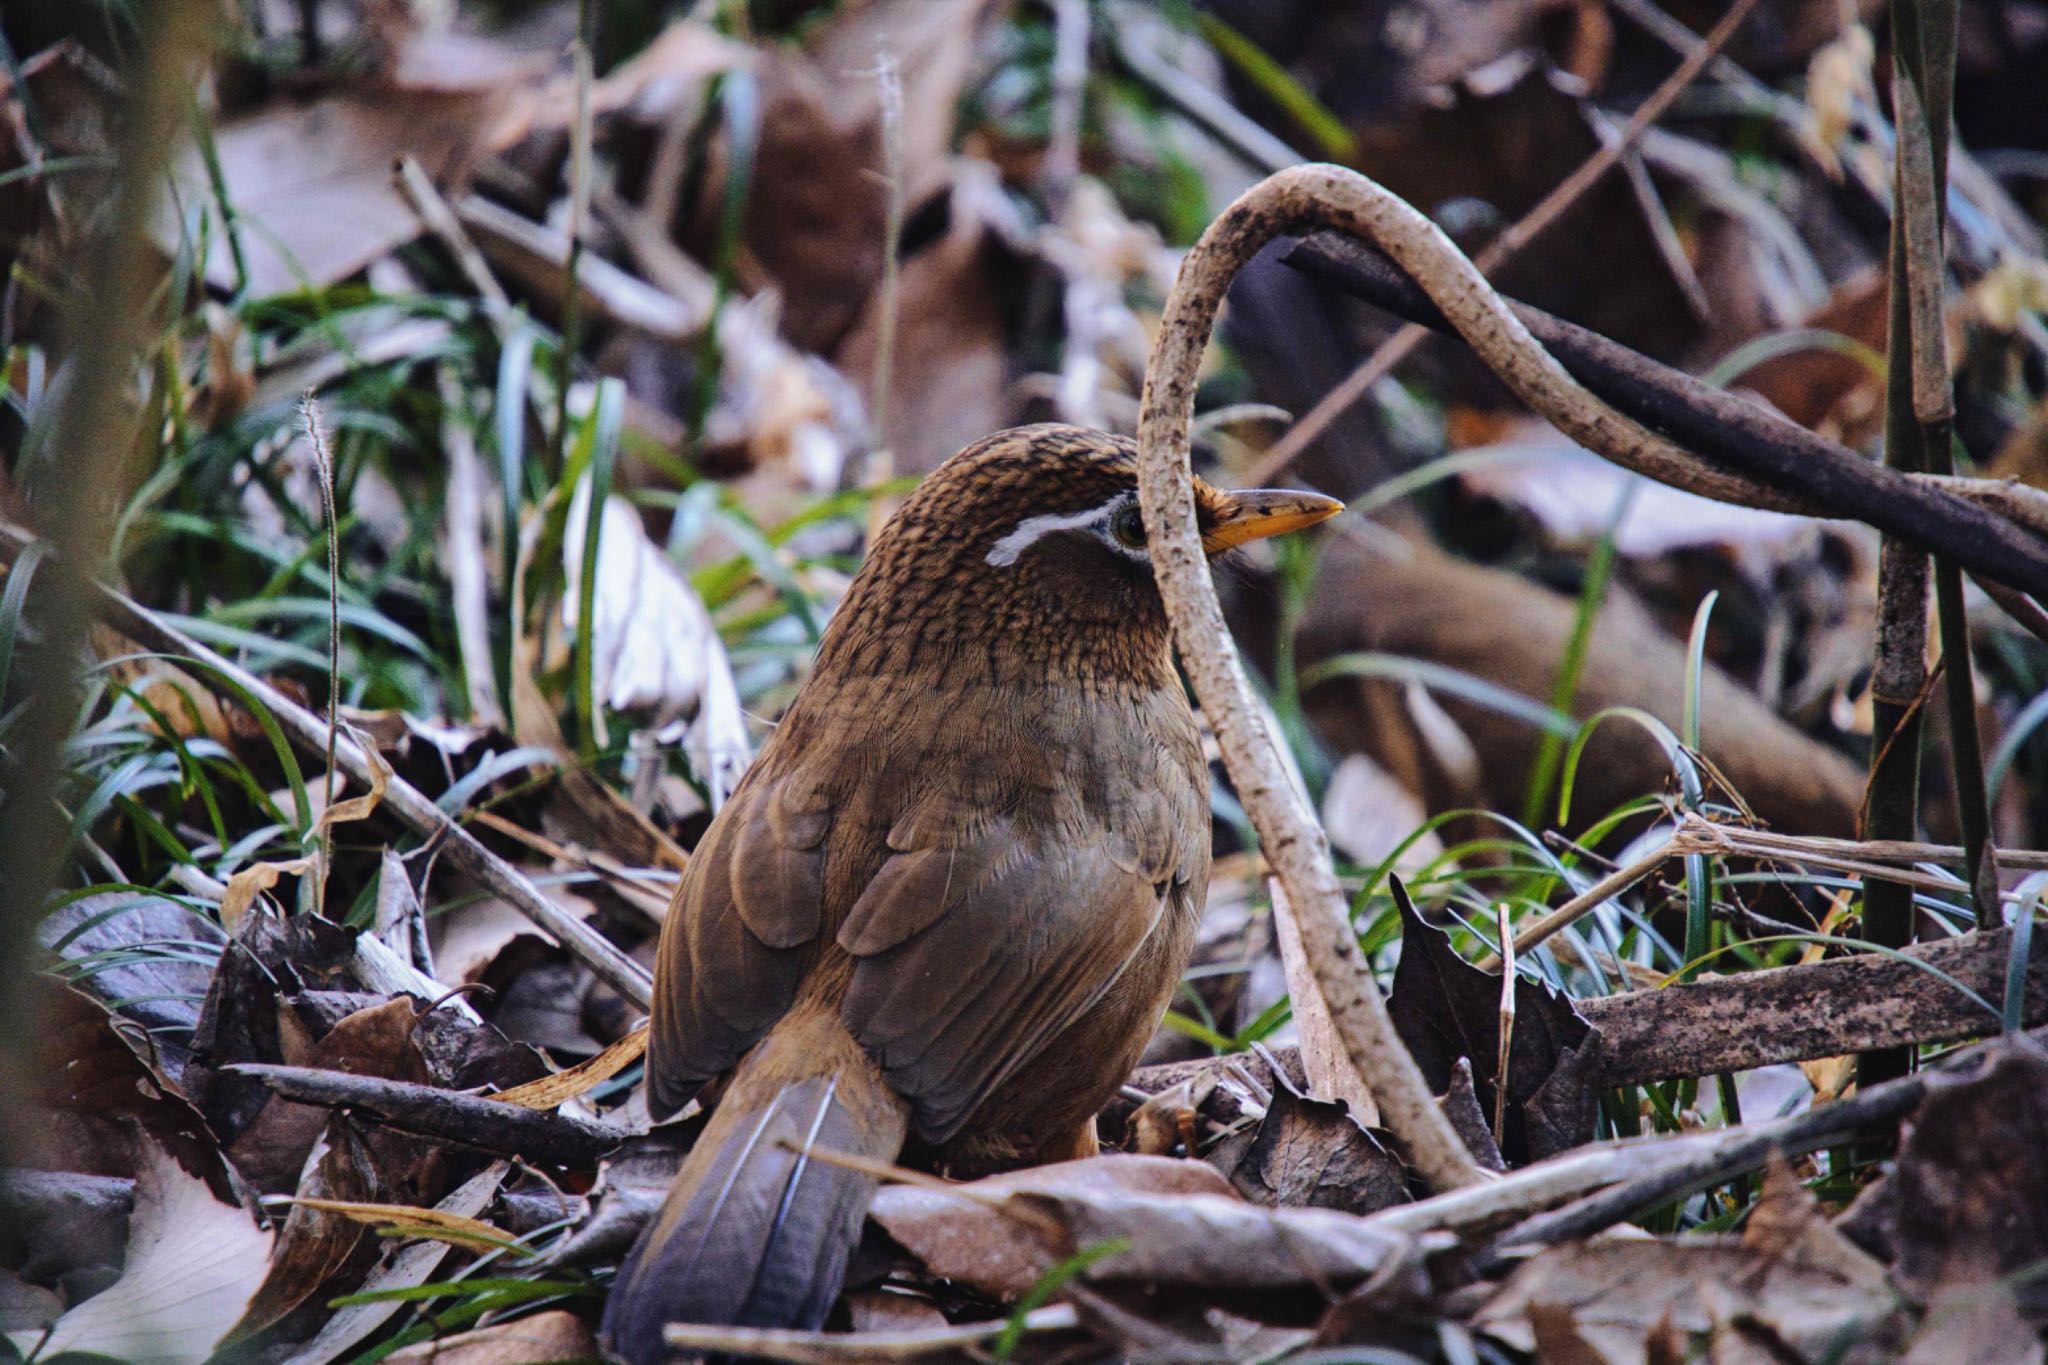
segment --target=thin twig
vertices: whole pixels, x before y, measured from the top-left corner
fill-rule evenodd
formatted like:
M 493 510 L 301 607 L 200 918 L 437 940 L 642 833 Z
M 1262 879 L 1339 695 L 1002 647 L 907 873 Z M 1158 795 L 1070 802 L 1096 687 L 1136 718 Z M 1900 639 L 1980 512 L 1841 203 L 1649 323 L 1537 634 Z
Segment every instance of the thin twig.
M 502 325 L 512 314 L 512 303 L 476 244 L 416 158 L 408 152 L 399 157 L 394 168 L 394 183 L 422 222 L 450 253 L 460 270 L 484 304 L 487 315 L 495 325 Z
M 625 1128 L 420 1084 L 316 1068 L 258 1063 L 243 1063 L 224 1066 L 223 1071 L 256 1079 L 286 1098 L 304 1103 L 342 1106 L 368 1113 L 403 1131 L 541 1163 L 578 1168 L 591 1168 L 629 1135 Z
M 1510 1063 L 1516 1015 L 1515 985 L 1517 980 L 1514 930 L 1508 903 L 1502 900 L 1496 907 L 1497 930 L 1502 964 L 1499 1015 L 1499 1031 L 1495 1077 L 1495 1110 L 1493 1118 L 1493 1135 L 1497 1147 L 1504 1144 L 1504 1137 Z
M 2013 1049 L 2031 1046 L 2027 1041 L 1990 1043 L 1934 1070 L 1862 1089 L 1854 1096 L 1773 1122 L 1722 1130 L 1723 1142 L 1686 1151 L 1675 1150 L 1654 1169 L 1572 1206 L 1527 1220 L 1502 1235 L 1476 1259 L 1474 1270 L 1483 1275 L 1497 1275 L 1530 1250 L 1584 1237 L 1762 1166 L 1774 1153 L 1787 1157 L 1846 1141 L 1879 1126 L 1894 1124 L 1921 1104 L 1936 1086 L 1965 1082 L 1996 1064 Z
M 1020 1318 L 913 1329 L 869 1331 L 854 1333 L 672 1323 L 663 1330 L 668 1345 L 694 1352 L 735 1353 L 746 1358 L 779 1361 L 794 1365 L 873 1365 L 877 1362 L 916 1360 L 932 1356 L 981 1358 L 983 1353 L 974 1349 L 1017 1326 L 1025 1333 L 1072 1331 L 1080 1326 L 1079 1310 L 1072 1304 L 1060 1303 L 1034 1309 Z
M 1520 219 L 1487 246 L 1476 259 L 1479 272 L 1490 277 L 1549 228 L 1631 152 L 1649 128 L 1696 79 L 1733 36 L 1760 0 L 1737 0 L 1702 41 L 1636 110 L 1617 134 L 1602 145 Z M 1427 335 L 1427 329 L 1409 323 L 1360 364 L 1277 441 L 1257 467 L 1246 476 L 1249 487 L 1269 485 L 1339 417 L 1404 360 Z
M 1139 493 L 1156 576 L 1186 671 L 1219 741 L 1230 775 L 1287 895 L 1306 955 L 1345 1050 L 1373 1095 L 1389 1128 L 1425 1179 L 1442 1191 L 1487 1179 L 1464 1149 L 1400 1039 L 1348 926 L 1348 902 L 1331 864 L 1326 837 L 1285 769 L 1233 647 L 1196 530 L 1188 446 L 1197 372 L 1222 298 L 1238 269 L 1272 237 L 1311 222 L 1339 224 L 1409 254 L 1413 271 L 1442 281 L 1441 253 L 1457 253 L 1426 219 L 1364 178 L 1336 167 L 1306 166 L 1279 173 L 1250 190 L 1217 219 L 1188 254 L 1166 304 L 1143 390 L 1138 431 Z M 1471 286 L 1460 280 L 1444 293 L 1446 311 L 1471 315 Z M 1494 297 L 1491 309 L 1519 328 Z

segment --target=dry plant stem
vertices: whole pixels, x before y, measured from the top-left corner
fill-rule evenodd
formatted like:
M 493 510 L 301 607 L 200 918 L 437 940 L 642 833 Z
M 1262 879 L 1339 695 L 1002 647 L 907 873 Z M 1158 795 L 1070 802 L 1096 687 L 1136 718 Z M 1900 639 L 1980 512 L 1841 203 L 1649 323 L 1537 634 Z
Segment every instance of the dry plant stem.
M 1660 86 L 1636 109 L 1616 136 L 1604 143 L 1519 220 L 1486 247 L 1475 260 L 1480 273 L 1490 277 L 1551 226 L 1633 150 L 1644 134 L 1717 56 L 1754 9 L 1759 0 L 1738 0 Z M 1399 329 L 1284 435 L 1245 480 L 1250 487 L 1270 484 L 1339 416 L 1357 402 L 1416 349 L 1428 331 L 1412 323 Z
M 1504 901 L 1496 905 L 1496 922 L 1502 962 L 1498 1041 L 1495 1077 L 1508 1077 L 1515 1021 L 1516 943 L 1508 904 Z M 1493 1129 L 1496 1148 L 1503 1145 L 1508 1086 L 1497 1083 Z
M 1196 529 L 1188 446 L 1197 370 L 1229 281 L 1265 242 L 1306 222 L 1336 222 L 1377 237 L 1388 216 L 1434 238 L 1456 255 L 1431 225 L 1362 178 L 1338 168 L 1310 166 L 1281 172 L 1245 194 L 1212 224 L 1185 260 L 1166 305 L 1143 391 L 1138 432 L 1139 493 L 1156 575 L 1185 668 L 1218 740 L 1233 782 L 1293 908 L 1301 942 L 1342 1044 L 1409 1159 L 1436 1190 L 1454 1189 L 1486 1178 L 1462 1146 L 1397 1034 L 1367 965 L 1349 931 L 1348 901 L 1333 871 L 1325 835 L 1294 786 L 1272 741 L 1227 630 Z
M 1592 331 L 1516 302 L 1516 316 L 1590 389 L 1635 418 L 1667 433 L 1700 456 L 1798 496 L 1812 515 L 1864 521 L 1880 530 L 1954 558 L 1974 574 L 2024 591 L 2048 597 L 2048 495 L 2004 482 L 1902 473 L 1870 461 L 1764 408 L 1655 361 Z M 1455 331 L 1428 294 L 1377 251 L 1336 232 L 1317 232 L 1284 256 L 1286 263 L 1321 277 L 1368 302 L 1438 331 Z M 1710 497 L 1709 489 L 1678 485 Z
M 1690 854 L 1745 857 L 1815 866 L 1876 882 L 1939 893 L 1957 889 L 1949 880 L 1891 864 L 1936 863 L 1967 864 L 1966 850 L 1956 846 L 1890 841 L 1861 841 L 1787 835 L 1709 822 L 1693 814 L 1684 818 L 1670 840 L 1609 875 L 1520 931 L 1516 941 L 1520 951 L 1528 952 L 1624 890 L 1649 877 L 1670 860 Z M 2015 869 L 2048 869 L 2048 854 L 2021 850 L 1993 850 L 1997 858 Z M 1475 964 L 1486 970 L 1498 969 L 1499 960 L 1490 954 Z
M 394 170 L 394 183 L 422 222 L 453 256 L 456 264 L 484 304 L 487 315 L 500 327 L 512 315 L 512 303 L 478 248 L 417 159 L 408 153 L 400 157 Z
M 850 1333 L 752 1327 L 729 1327 L 676 1323 L 664 1329 L 669 1346 L 700 1352 L 730 1352 L 749 1359 L 775 1360 L 796 1365 L 872 1365 L 876 1362 L 916 1360 L 931 1356 L 983 1358 L 975 1348 L 1003 1334 L 1012 1320 L 1003 1320 L 915 1329 Z M 1022 1318 L 1024 1332 L 1071 1331 L 1080 1328 L 1079 1310 L 1072 1304 L 1060 1303 L 1034 1309 Z
M 339 713 L 341 684 L 340 659 L 339 580 L 340 549 L 334 490 L 333 465 L 317 402 L 310 390 L 301 398 L 300 417 L 313 455 L 318 476 L 329 563 L 329 667 L 323 813 L 334 810 L 338 777 L 334 754 L 339 733 Z M 315 912 L 324 914 L 326 885 L 332 862 L 333 831 L 329 825 L 318 833 L 318 862 L 314 885 Z
M 1088 0 L 1054 0 L 1055 46 L 1051 76 L 1051 110 L 1049 131 L 1042 163 L 1041 180 L 1049 218 L 1058 222 L 1080 171 L 1080 148 L 1090 40 L 1090 12 Z
M 649 974 L 590 926 L 545 898 L 523 874 L 493 853 L 421 791 L 396 775 L 389 775 L 381 807 L 425 839 L 438 841 L 443 854 L 482 886 L 510 904 L 560 941 L 563 947 L 632 1004 L 644 1010 L 652 999 Z M 149 648 L 190 658 L 244 689 L 274 714 L 283 731 L 310 750 L 324 749 L 329 731 L 323 720 L 263 680 L 175 628 L 153 612 L 113 589 L 97 588 L 102 614 L 121 632 Z M 333 758 L 339 770 L 366 787 L 374 785 L 375 769 L 369 754 L 349 735 L 338 736 Z M 34 539 L 18 527 L 0 525 L 0 544 L 16 555 Z
M 1927 473 L 1927 429 L 1915 411 L 1924 383 L 1916 382 L 1914 313 L 1926 310 L 1925 294 L 1932 274 L 1936 309 L 1946 265 L 1940 254 L 1936 207 L 1925 198 L 1934 193 L 1933 152 L 1919 94 L 1924 57 L 1919 0 L 1894 0 L 1890 7 L 1894 54 L 1892 87 L 1897 129 L 1889 255 L 1885 465 L 1907 473 Z M 1880 547 L 1876 634 L 1872 674 L 1873 721 L 1863 837 L 1908 840 L 1915 834 L 1919 812 L 1921 734 L 1923 720 L 1929 563 L 1925 550 L 1887 536 Z M 1914 907 L 1907 888 L 1880 884 L 1866 887 L 1862 908 L 1864 932 L 1875 944 L 1898 949 L 1913 940 Z M 1892 1048 L 1859 1056 L 1858 1082 L 1873 1083 L 1905 1074 L 1912 1066 L 1912 1053 Z
M 450 583 L 450 599 L 471 722 L 483 728 L 503 727 L 506 718 L 497 696 L 489 634 L 489 586 L 483 538 L 486 478 L 472 433 L 460 418 L 461 388 L 450 368 L 443 368 L 437 377 L 442 409 L 442 434 L 448 477 L 444 514 L 444 552 Z
M 591 1168 L 629 1135 L 623 1128 L 419 1084 L 307 1067 L 246 1063 L 229 1065 L 224 1070 L 261 1081 L 278 1094 L 301 1103 L 346 1107 L 376 1116 L 399 1130 L 544 1164 L 581 1168 Z
M 151 301 L 165 274 L 164 260 L 147 238 L 172 143 L 186 126 L 186 105 L 195 71 L 210 50 L 212 11 L 198 0 L 160 0 L 141 12 L 141 46 L 116 140 L 118 179 L 76 313 L 68 321 L 52 437 L 28 490 L 56 551 L 35 578 L 34 621 L 41 633 L 37 676 L 25 690 L 26 706 L 8 736 L 6 872 L 0 878 L 0 1085 L 12 1094 L 15 1045 L 26 1036 L 28 992 L 13 989 L 15 973 L 32 969 L 34 930 L 72 852 L 56 805 L 67 767 L 64 745 L 77 718 L 81 660 L 92 610 L 92 584 L 106 554 L 123 477 L 119 466 L 135 435 L 139 416 L 129 397 L 137 359 L 155 322 Z

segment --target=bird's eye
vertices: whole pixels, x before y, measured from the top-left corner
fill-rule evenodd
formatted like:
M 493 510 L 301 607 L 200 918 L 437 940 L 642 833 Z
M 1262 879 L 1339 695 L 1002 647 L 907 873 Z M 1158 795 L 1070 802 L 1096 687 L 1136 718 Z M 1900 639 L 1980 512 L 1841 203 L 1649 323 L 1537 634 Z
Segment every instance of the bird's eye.
M 1146 534 L 1140 510 L 1134 502 L 1119 509 L 1112 518 L 1110 524 L 1111 533 L 1120 544 L 1131 549 L 1143 548 L 1146 543 Z

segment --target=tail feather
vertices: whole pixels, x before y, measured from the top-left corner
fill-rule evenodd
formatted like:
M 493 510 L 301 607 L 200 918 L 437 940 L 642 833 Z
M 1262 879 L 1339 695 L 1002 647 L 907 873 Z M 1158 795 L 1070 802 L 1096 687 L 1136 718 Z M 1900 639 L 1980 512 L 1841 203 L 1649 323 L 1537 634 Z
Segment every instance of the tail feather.
M 625 1262 L 607 1305 L 602 1333 L 611 1352 L 634 1365 L 672 1359 L 662 1331 L 669 1322 L 813 1328 L 821 1325 L 835 1302 L 876 1181 L 874 1177 L 814 1158 L 820 1148 L 892 1160 L 899 1152 L 908 1126 L 903 1109 L 863 1056 L 854 1061 L 784 1047 L 779 1057 L 774 1034 L 741 1069 L 676 1179 L 662 1209 Z M 788 1078 L 791 1053 L 815 1074 Z

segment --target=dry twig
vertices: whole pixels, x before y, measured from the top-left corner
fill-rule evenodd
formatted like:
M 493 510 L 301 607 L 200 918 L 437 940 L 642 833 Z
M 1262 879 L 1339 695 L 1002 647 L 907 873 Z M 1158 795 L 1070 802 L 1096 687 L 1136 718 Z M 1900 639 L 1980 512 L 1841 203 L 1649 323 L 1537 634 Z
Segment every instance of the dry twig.
M 1255 187 L 1219 216 L 1188 255 L 1164 310 L 1160 335 L 1145 380 L 1138 428 L 1140 501 L 1159 585 L 1190 680 L 1218 739 L 1234 784 L 1293 908 L 1302 945 L 1351 1064 L 1363 1077 L 1388 1125 L 1424 1177 L 1442 1191 L 1485 1179 L 1457 1138 L 1398 1036 L 1348 927 L 1347 900 L 1335 876 L 1325 835 L 1286 772 L 1230 639 L 1196 530 L 1188 451 L 1196 373 L 1222 298 L 1237 270 L 1271 237 L 1307 222 L 1333 222 L 1380 237 L 1378 216 L 1387 213 L 1453 249 L 1421 216 L 1361 177 L 1334 167 L 1312 166 L 1281 172 Z

